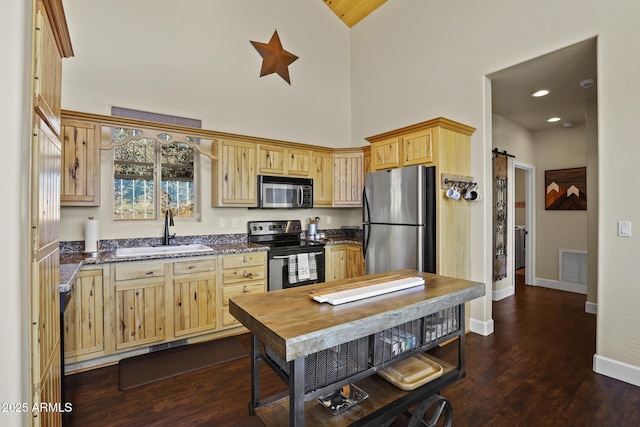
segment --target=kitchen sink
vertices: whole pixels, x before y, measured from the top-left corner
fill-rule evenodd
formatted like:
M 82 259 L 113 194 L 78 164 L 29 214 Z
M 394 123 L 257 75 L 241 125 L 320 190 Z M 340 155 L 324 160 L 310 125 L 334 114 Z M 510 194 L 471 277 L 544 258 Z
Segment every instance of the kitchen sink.
M 165 255 L 183 253 L 193 253 L 211 251 L 211 247 L 200 244 L 186 244 L 184 245 L 158 246 L 146 246 L 127 248 L 120 248 L 116 249 L 115 254 L 116 257 L 131 257 L 140 256 L 161 255 Z

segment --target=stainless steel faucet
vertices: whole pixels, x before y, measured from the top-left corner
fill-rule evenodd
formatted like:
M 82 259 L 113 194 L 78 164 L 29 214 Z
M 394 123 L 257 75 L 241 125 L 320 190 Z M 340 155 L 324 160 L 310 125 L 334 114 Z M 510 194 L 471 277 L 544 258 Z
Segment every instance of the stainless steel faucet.
M 174 238 L 175 238 L 175 233 L 171 236 L 169 232 L 169 227 L 173 227 L 174 223 L 173 214 L 171 209 L 167 209 L 165 212 L 164 234 L 163 245 L 165 245 L 166 246 L 170 244 L 170 240 Z

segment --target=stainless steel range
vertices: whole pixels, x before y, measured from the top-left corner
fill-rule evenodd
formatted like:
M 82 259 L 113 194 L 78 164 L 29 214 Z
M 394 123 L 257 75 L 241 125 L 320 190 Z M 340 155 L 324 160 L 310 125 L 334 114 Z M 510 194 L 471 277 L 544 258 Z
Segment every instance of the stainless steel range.
M 325 282 L 325 257 L 324 244 L 320 242 L 302 240 L 300 236 L 302 229 L 301 222 L 297 220 L 287 221 L 253 221 L 248 223 L 248 242 L 269 246 L 268 261 L 268 290 L 271 291 L 321 282 Z

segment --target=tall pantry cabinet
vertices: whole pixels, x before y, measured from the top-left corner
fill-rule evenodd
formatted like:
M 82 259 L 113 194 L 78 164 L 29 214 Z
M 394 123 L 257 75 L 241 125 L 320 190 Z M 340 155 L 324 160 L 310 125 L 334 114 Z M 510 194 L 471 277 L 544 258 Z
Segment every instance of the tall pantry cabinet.
M 32 180 L 30 209 L 31 251 L 30 302 L 31 327 L 30 336 L 30 364 L 31 400 L 29 407 L 45 405 L 49 408 L 64 404 L 61 400 L 61 351 L 59 277 L 60 170 L 61 158 L 60 130 L 61 126 L 61 98 L 62 58 L 72 56 L 73 54 L 61 0 L 43 0 L 34 3 L 32 72 L 33 84 L 33 106 L 31 148 L 31 170 Z M 62 426 L 61 412 L 52 410 L 34 411 L 29 422 L 34 426 Z

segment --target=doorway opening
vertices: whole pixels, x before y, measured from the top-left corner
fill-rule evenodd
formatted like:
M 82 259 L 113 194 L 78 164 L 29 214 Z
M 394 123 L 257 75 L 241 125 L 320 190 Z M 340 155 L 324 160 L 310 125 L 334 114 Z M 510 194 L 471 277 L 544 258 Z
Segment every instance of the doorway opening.
M 524 284 L 529 285 L 533 285 L 535 270 L 534 264 L 535 232 L 535 200 L 534 196 L 535 192 L 535 166 L 524 163 L 516 161 L 513 162 L 514 192 L 513 204 L 514 222 L 514 234 L 513 238 L 514 246 L 514 274 L 524 276 Z M 518 280 L 517 276 L 514 283 L 514 287 Z

